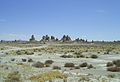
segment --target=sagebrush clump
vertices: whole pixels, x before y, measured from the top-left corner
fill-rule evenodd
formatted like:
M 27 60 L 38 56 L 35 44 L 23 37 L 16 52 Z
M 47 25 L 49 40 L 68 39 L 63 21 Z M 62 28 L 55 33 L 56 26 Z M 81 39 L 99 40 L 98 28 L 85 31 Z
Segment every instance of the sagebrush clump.
M 88 66 L 87 62 L 85 62 L 81 64 L 80 63 L 80 67 L 87 67 Z
M 46 59 L 45 64 L 51 64 L 55 62 L 52 60 L 47 60 Z
M 108 62 L 107 64 L 107 68 L 108 66 L 107 71 L 116 72 L 120 72 L 120 60 L 115 60 L 111 62 Z
M 108 66 L 107 71 L 116 72 L 120 72 L 120 67 L 112 66 L 114 67 L 109 67 Z
M 31 66 L 38 68 L 43 68 L 45 66 L 44 63 L 38 61 L 38 62 L 35 63 Z
M 95 59 L 99 57 L 96 55 L 91 55 L 91 58 Z
M 74 63 L 67 63 L 63 66 L 66 67 L 74 67 L 75 66 Z

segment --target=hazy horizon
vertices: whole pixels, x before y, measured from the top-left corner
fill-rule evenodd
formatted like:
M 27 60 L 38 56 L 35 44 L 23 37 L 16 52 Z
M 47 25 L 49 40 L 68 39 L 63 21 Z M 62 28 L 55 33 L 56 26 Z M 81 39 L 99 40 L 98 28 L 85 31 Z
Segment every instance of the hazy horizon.
M 74 0 L 76 1 L 70 0 L 0 0 L 0 40 L 13 40 L 17 39 L 17 40 L 21 39 L 22 40 L 28 40 L 33 33 L 38 41 L 39 40 L 40 40 L 42 36 L 48 34 L 48 35 L 52 35 L 57 37 L 60 38 L 64 35 L 68 35 L 72 37 L 73 39 L 77 38 L 81 38 L 91 40 L 108 40 L 106 41 L 120 40 L 120 22 L 119 24 L 120 18 L 120 13 L 119 8 L 120 10 L 120 4 L 119 6 L 120 1 L 118 0 L 112 1 L 114 0 Z

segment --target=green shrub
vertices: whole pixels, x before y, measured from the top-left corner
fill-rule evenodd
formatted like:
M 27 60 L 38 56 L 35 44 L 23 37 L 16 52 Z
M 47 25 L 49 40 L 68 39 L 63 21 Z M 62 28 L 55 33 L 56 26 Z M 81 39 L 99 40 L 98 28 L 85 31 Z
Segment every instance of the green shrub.
M 22 59 L 23 62 L 26 62 L 28 60 L 26 59 Z
M 12 58 L 11 61 L 15 61 L 15 58 Z
M 16 53 L 18 55 L 22 55 L 22 52 L 18 50 Z
M 99 54 L 100 54 L 100 52 L 96 52 Z
M 28 62 L 32 62 L 34 61 L 30 58 L 29 57 Z
M 116 52 L 116 54 L 119 54 L 119 52 Z
M 73 54 L 77 55 L 81 55 L 83 53 L 81 52 L 76 52 Z
M 107 49 L 105 53 L 104 51 L 104 54 L 110 54 L 110 51 L 108 50 Z
M 4 50 L 4 48 L 1 48 L 1 50 Z
M 91 55 L 91 58 L 95 59 L 99 57 L 96 55 Z
M 78 55 L 75 57 L 80 58 L 85 58 L 85 56 L 81 54 L 82 55 Z

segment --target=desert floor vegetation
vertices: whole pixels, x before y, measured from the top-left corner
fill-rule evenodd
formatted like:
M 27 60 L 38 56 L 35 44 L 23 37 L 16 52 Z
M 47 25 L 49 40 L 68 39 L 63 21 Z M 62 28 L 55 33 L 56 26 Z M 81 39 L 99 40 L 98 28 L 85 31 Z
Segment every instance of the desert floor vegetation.
M 35 81 L 39 82 L 52 81 L 54 79 L 59 78 L 65 80 L 66 78 L 66 76 L 62 73 L 58 71 L 51 71 L 44 73 L 31 76 L 29 79 Z
M 66 44 L 61 43 L 59 44 L 43 44 L 33 43 L 33 45 L 32 47 L 32 43 L 24 44 L 26 45 L 20 44 L 17 45 L 16 43 L 14 44 L 9 44 L 6 48 L 5 45 L 7 45 L 8 44 L 4 44 L 4 46 L 5 48 L 0 51 L 0 74 L 1 82 L 26 82 L 28 81 L 29 82 L 29 80 L 35 82 L 33 81 L 40 82 L 51 81 L 58 82 L 56 81 L 65 82 L 71 82 L 76 81 L 74 82 L 81 81 L 87 81 L 92 79 L 96 79 L 98 82 L 102 82 L 103 81 L 98 78 L 102 78 L 102 76 L 103 76 L 108 79 L 111 78 L 111 80 L 113 80 L 120 79 L 119 77 L 120 67 L 120 62 L 119 57 L 120 59 L 119 51 L 120 45 L 116 44 L 69 44 L 70 43 Z M 1 47 L 2 48 L 2 45 L 0 43 Z M 114 81 L 112 82 L 116 82 L 118 81 Z M 36 45 L 38 44 L 39 46 Z M 95 77 L 98 76 L 97 78 Z

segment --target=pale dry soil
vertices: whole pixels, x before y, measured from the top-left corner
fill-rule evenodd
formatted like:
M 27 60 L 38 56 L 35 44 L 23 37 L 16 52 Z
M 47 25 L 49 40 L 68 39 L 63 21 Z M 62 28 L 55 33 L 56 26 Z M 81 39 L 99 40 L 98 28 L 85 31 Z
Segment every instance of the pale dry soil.
M 32 82 L 26 78 L 28 78 L 33 75 L 35 74 L 48 72 L 52 70 L 53 70 L 52 66 L 57 66 L 61 67 L 61 70 L 58 70 L 68 76 L 68 78 L 67 82 L 120 82 L 120 72 L 108 72 L 106 69 L 106 63 L 109 62 L 114 61 L 112 60 L 120 59 L 120 54 L 110 54 L 106 55 L 100 54 L 95 54 L 99 56 L 98 57 L 97 59 L 87 58 L 61 58 L 60 56 L 65 54 L 50 53 L 46 53 L 38 52 L 32 55 L 25 55 L 27 54 L 19 55 L 6 55 L 5 53 L 11 50 L 22 50 L 22 48 L 14 48 L 16 47 L 6 50 L 0 51 L 0 82 L 4 82 L 4 81 L 9 73 L 13 71 L 19 71 L 21 75 L 21 78 L 23 82 Z M 72 68 L 68 68 L 64 67 L 64 64 L 67 63 L 73 63 L 77 66 L 84 62 L 88 62 L 86 63 L 91 64 L 95 67 L 94 68 L 88 69 L 86 67 L 78 69 Z M 44 63 L 47 60 L 53 60 L 54 62 L 50 67 L 36 68 L 32 66 L 33 63 L 39 61 Z M 33 59 L 34 62 L 23 62 L 22 59 L 29 59 L 29 58 Z M 89 81 L 80 80 L 81 76 L 88 77 L 89 75 Z M 54 79 L 53 82 L 63 82 L 63 80 L 58 79 Z M 106 77 L 109 75 L 113 75 L 115 77 L 113 78 Z M 19 63 L 23 63 L 25 65 L 18 65 Z M 48 46 L 41 46 L 38 48 L 46 47 Z M 15 61 L 11 61 L 14 57 Z M 105 81 L 102 80 L 105 79 Z M 40 54 L 42 55 L 37 55 Z M 24 47 L 23 49 L 25 49 Z

